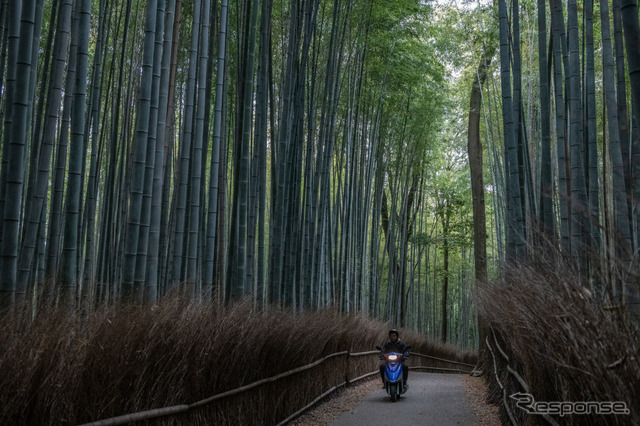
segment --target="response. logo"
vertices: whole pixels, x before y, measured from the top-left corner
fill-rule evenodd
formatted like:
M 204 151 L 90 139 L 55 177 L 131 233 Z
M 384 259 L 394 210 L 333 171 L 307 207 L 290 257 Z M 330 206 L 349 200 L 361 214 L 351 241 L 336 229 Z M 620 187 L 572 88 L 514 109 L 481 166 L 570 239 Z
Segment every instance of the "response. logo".
M 577 415 L 594 414 L 601 415 L 622 414 L 627 415 L 631 412 L 627 407 L 626 403 L 621 401 L 606 401 L 598 402 L 594 401 L 582 402 L 553 401 L 551 402 L 535 401 L 533 395 L 526 393 L 517 393 L 509 396 L 514 399 L 518 407 L 530 414 L 546 415 L 560 415 L 561 417 L 567 415 Z

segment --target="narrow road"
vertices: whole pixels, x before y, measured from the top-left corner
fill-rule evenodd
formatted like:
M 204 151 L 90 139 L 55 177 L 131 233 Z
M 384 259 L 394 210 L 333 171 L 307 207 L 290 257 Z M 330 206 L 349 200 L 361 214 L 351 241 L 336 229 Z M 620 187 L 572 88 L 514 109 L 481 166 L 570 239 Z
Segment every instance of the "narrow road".
M 381 386 L 359 403 L 350 411 L 345 413 L 334 422 L 329 424 L 336 426 L 343 425 L 391 425 L 395 426 L 399 424 L 412 425 L 471 425 L 476 424 L 478 420 L 468 405 L 463 382 L 459 375 L 449 374 L 431 374 L 412 371 L 409 377 L 409 390 L 394 404 L 389 397 Z

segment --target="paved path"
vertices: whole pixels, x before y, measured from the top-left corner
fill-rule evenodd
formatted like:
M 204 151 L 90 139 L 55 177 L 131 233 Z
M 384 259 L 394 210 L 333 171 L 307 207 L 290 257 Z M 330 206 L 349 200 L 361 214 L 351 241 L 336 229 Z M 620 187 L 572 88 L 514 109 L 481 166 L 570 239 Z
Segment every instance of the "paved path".
M 473 425 L 477 423 L 477 419 L 468 405 L 463 382 L 459 375 L 449 374 L 434 374 L 411 371 L 408 382 L 410 389 L 395 403 L 391 402 L 390 398 L 382 387 L 372 393 L 358 404 L 349 412 L 344 414 L 330 425 L 334 426 L 345 425 L 363 426 L 368 425 L 437 425 L 441 426 L 452 425 Z

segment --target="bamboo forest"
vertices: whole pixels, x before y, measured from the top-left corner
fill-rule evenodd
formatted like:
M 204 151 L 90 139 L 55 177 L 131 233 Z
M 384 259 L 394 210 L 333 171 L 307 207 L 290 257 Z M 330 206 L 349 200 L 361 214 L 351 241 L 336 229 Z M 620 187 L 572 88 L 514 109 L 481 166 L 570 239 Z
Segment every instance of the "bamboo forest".
M 636 0 L 0 0 L 0 265 L 1 371 L 0 385 L 0 424 L 72 424 L 198 401 L 342 351 L 369 352 L 396 327 L 417 352 L 472 365 L 489 390 L 482 403 L 497 406 L 503 424 L 633 424 L 640 419 L 640 27 Z M 232 397 L 229 411 L 211 404 L 166 424 L 278 424 L 328 389 L 330 374 L 323 370 L 287 385 L 299 399 L 289 405 L 270 395 L 276 388 Z M 560 413 L 529 415 L 508 396 L 523 391 L 541 401 L 623 401 L 631 414 L 564 416 Z M 231 381 L 205 354 L 222 358 L 219 341 L 242 341 L 233 358 L 255 353 L 253 368 Z M 290 366 L 277 366 L 269 349 L 278 340 L 297 349 Z M 351 354 L 348 373 L 335 379 L 377 371 L 377 357 L 358 361 Z M 419 364 L 427 359 L 412 357 L 412 368 L 451 368 L 452 364 Z M 162 375 L 170 385 L 152 384 Z

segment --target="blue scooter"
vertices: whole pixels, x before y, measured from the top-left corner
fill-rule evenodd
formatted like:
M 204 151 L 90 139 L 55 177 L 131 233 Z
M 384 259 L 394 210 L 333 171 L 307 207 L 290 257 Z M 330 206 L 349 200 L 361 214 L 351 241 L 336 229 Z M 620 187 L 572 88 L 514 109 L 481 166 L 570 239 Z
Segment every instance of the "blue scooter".
M 405 360 L 402 353 L 391 352 L 389 353 L 382 353 L 381 356 L 385 358 L 384 378 L 385 388 L 390 397 L 392 402 L 396 402 L 400 395 L 406 392 L 406 388 L 403 384 L 403 364 Z M 382 349 L 378 346 L 375 347 L 382 352 Z M 407 346 L 407 350 L 411 349 L 411 346 Z

